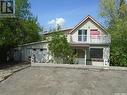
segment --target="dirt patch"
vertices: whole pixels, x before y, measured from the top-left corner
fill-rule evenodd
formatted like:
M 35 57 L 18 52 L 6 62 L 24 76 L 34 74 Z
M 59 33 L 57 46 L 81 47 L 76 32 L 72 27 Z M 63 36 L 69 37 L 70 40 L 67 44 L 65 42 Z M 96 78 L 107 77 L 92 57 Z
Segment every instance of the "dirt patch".
M 1 82 L 6 79 L 14 73 L 21 70 L 26 68 L 30 66 L 30 64 L 24 64 L 26 63 L 20 64 L 22 63 L 12 66 L 9 66 L 5 68 L 2 68 L 0 71 L 0 82 Z

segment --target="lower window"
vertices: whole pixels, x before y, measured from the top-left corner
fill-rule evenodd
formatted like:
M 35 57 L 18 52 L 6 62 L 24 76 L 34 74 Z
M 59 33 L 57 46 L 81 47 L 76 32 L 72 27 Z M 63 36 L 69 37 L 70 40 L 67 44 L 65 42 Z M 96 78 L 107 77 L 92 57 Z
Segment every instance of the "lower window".
M 93 59 L 103 59 L 103 48 L 91 48 L 90 51 L 90 58 Z

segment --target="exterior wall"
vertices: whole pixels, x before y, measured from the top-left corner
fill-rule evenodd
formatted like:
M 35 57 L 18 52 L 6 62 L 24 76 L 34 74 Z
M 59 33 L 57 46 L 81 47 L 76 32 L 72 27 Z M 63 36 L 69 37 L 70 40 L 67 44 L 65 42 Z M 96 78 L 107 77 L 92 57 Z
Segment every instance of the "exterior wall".
M 109 56 L 110 50 L 109 46 L 89 46 L 91 47 L 89 48 L 83 49 L 82 47 L 82 49 L 77 49 L 77 52 L 75 52 L 79 54 L 76 54 L 81 56 L 77 56 L 76 60 L 75 61 L 76 65 L 77 63 L 80 64 L 88 65 L 99 66 L 109 66 Z M 91 57 L 90 59 L 90 49 L 91 48 L 102 48 L 103 50 L 103 55 L 102 59 L 98 60 L 97 58 L 98 61 L 93 61 L 95 60 L 90 61 Z M 84 55 L 83 56 L 81 52 L 80 51 L 82 50 L 82 53 L 84 49 Z M 86 60 L 85 57 L 85 53 L 86 55 Z M 86 63 L 84 62 L 87 61 Z
M 100 66 L 109 66 L 109 62 L 110 48 L 109 46 L 99 46 L 93 45 L 95 46 L 90 46 L 90 48 L 103 48 L 103 60 L 105 61 L 91 61 L 90 64 L 85 62 L 85 60 L 88 59 L 90 59 L 89 51 L 90 53 L 89 48 L 83 49 L 81 50 L 84 50 L 84 55 L 83 57 L 82 53 L 78 58 L 75 59 L 75 63 L 87 65 Z M 37 54 L 39 56 L 35 56 L 39 58 L 37 59 L 40 59 L 44 57 L 41 55 L 45 54 L 39 50 L 41 49 L 45 49 L 43 48 L 47 49 L 47 52 L 49 52 L 48 49 L 48 43 L 38 43 L 40 44 L 35 44 L 22 47 L 20 53 L 21 51 L 21 57 L 16 57 L 20 55 L 17 53 L 18 55 L 15 57 L 20 58 L 21 58 L 21 61 L 27 61 L 30 56 L 31 58 L 33 54 Z M 52 56 L 50 56 L 46 53 L 45 56 L 45 57 L 49 56 L 50 57 L 49 59 L 52 59 Z M 38 60 L 35 62 L 39 63 L 43 63 L 45 62 L 38 61 Z M 34 53 L 33 49 L 37 49 L 36 50 Z M 85 53 L 86 55 L 86 59 L 85 58 Z M 80 55 L 81 52 L 79 52 Z M 82 55 L 81 59 L 80 57 Z
M 76 64 L 85 64 L 85 58 L 76 58 L 75 63 Z
M 23 46 L 21 50 L 21 57 L 22 59 L 20 60 L 24 61 L 28 60 L 28 58 L 32 56 L 32 53 L 33 49 L 36 49 L 37 52 L 41 52 L 38 50 L 43 49 L 45 49 L 43 48 L 47 49 L 47 43 L 40 43 L 42 44 L 38 43 L 40 44 L 36 44 L 25 46 Z
M 33 54 L 39 55 L 38 56 L 38 58 L 43 56 L 43 55 L 45 52 L 45 51 L 43 52 L 42 53 L 41 49 L 45 49 L 46 50 L 46 53 L 45 56 L 49 55 L 47 54 L 48 50 L 48 43 L 44 43 L 46 42 L 42 43 L 44 42 L 40 43 L 37 43 L 33 44 L 25 45 L 21 47 L 19 47 L 20 49 L 16 51 L 14 55 L 15 57 L 15 61 L 28 61 L 28 58 L 29 60 L 31 56 L 32 58 Z M 35 49 L 36 49 L 36 51 L 32 50 Z
M 99 32 L 100 30 L 100 36 L 108 35 L 98 27 L 90 20 L 89 20 L 85 23 L 84 24 L 84 25 L 75 31 L 71 34 L 71 38 L 74 43 L 82 43 L 84 42 L 79 42 L 78 39 L 78 30 L 82 29 L 86 29 L 87 31 L 87 42 L 85 43 L 89 43 L 90 41 L 90 29 L 98 29 Z M 67 40 L 68 38 L 68 42 L 70 42 L 69 38 L 70 40 L 70 36 L 69 34 Z M 94 38 L 94 40 L 95 40 L 95 39 Z
M 110 47 L 104 47 L 103 50 L 103 56 L 104 62 L 104 66 L 109 66 L 110 64 Z
M 93 66 L 109 66 L 110 65 L 109 61 L 110 63 L 110 57 L 109 59 L 110 55 L 110 47 L 108 46 L 92 46 L 89 48 L 103 48 L 103 62 L 99 61 L 93 61 L 91 62 Z
M 15 49 L 14 56 L 14 60 L 17 62 L 21 62 L 21 51 L 20 51 L 17 49 Z
M 104 66 L 104 62 L 102 62 L 92 61 L 92 65 L 95 66 Z

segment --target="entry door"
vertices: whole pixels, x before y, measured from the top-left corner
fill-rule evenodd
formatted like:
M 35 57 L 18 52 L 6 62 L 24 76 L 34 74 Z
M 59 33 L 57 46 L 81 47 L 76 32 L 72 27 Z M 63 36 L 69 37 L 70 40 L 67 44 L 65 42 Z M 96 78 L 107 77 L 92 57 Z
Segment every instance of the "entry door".
M 86 65 L 92 65 L 92 63 L 90 59 L 90 49 L 88 47 L 85 52 L 86 58 Z
M 77 49 L 77 55 L 78 53 L 77 58 L 77 63 L 80 64 L 85 64 L 86 66 L 86 55 L 85 50 L 81 49 Z

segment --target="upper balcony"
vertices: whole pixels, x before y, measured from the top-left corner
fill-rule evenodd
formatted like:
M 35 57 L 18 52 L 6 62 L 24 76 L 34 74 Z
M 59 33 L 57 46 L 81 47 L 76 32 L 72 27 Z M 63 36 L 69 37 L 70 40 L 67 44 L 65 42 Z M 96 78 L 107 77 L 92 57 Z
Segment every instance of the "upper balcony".
M 76 43 L 89 44 L 110 44 L 111 42 L 111 36 L 109 35 L 95 36 L 87 36 L 75 37 L 70 35 L 68 39 L 69 42 L 72 43 Z M 80 40 L 79 41 L 79 39 L 80 39 Z

